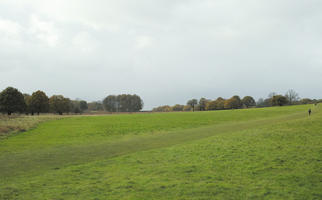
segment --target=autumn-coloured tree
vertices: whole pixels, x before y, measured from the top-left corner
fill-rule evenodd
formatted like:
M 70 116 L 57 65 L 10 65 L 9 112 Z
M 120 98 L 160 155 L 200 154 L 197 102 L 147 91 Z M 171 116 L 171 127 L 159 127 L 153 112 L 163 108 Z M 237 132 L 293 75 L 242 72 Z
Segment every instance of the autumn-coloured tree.
M 31 113 L 30 102 L 31 104 L 31 95 L 27 94 L 28 93 L 24 93 L 23 96 L 24 96 L 24 100 L 26 105 L 25 112 L 26 115 L 30 115 L 28 114 Z
M 207 102 L 206 106 L 206 110 L 216 110 L 216 101 L 214 100 L 215 101 L 211 101 Z
M 224 108 L 225 99 L 221 97 L 218 97 L 215 102 L 216 102 L 216 110 L 223 110 Z
M 234 96 L 229 99 L 225 101 L 224 106 L 225 109 L 237 109 L 242 107 L 242 101 L 241 101 L 239 96 L 236 95 Z
M 153 112 L 168 112 L 172 111 L 172 110 L 171 106 L 167 105 L 163 105 L 165 106 L 160 106 L 152 109 Z

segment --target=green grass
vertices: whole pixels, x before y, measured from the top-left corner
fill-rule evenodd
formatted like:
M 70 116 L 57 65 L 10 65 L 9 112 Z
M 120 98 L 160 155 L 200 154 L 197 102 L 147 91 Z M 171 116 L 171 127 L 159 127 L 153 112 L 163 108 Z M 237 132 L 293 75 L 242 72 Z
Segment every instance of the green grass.
M 18 115 L 14 114 L 10 116 L 6 115 L 0 114 L 0 140 L 14 134 L 28 130 L 29 130 L 35 127 L 39 124 L 46 121 L 62 118 L 61 116 L 53 115 L 47 115 L 49 114 L 43 115 L 38 115 L 40 116 L 34 115 L 35 116 Z
M 312 117 L 308 117 L 306 111 L 310 105 L 302 106 L 279 107 L 258 109 L 187 113 L 167 113 L 74 117 L 42 123 L 35 129 L 0 140 L 0 199 L 321 199 L 322 177 L 322 114 L 318 108 L 314 108 Z

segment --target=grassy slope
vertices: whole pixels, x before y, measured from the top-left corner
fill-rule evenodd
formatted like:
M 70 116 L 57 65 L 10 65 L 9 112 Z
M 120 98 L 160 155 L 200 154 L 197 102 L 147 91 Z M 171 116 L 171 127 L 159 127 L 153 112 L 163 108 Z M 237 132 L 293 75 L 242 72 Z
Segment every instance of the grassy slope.
M 29 130 L 35 127 L 39 124 L 46 121 L 58 119 L 62 118 L 62 116 L 52 115 L 46 115 L 48 114 L 36 116 L 38 115 L 31 116 L 21 115 L 16 115 L 14 114 L 10 116 L 0 114 L 0 140 L 1 140 L 14 134 L 28 130 Z
M 321 150 L 322 116 L 320 112 L 309 118 L 305 117 L 307 106 L 195 113 L 178 113 L 71 118 L 44 123 L 39 128 L 10 138 L 0 143 L 0 198 L 41 199 L 64 199 L 68 198 L 95 199 L 149 199 L 153 198 L 164 199 L 178 198 L 182 199 L 237 198 L 280 198 L 317 199 L 321 198 Z

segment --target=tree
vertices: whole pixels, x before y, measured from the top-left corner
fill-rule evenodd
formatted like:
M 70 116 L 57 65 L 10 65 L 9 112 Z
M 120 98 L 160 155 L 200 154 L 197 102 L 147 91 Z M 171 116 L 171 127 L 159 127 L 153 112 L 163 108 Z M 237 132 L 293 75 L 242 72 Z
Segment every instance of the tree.
M 110 95 L 106 97 L 103 101 L 103 106 L 105 110 L 111 112 L 115 112 L 119 111 L 119 102 L 117 98 L 118 97 L 114 95 Z
M 216 101 L 215 100 L 213 101 L 207 102 L 206 106 L 206 110 L 216 110 Z
M 225 101 L 224 106 L 225 109 L 237 109 L 242 107 L 242 102 L 239 96 L 236 95 L 234 96 L 229 99 Z
M 220 110 L 224 109 L 225 98 L 224 100 L 222 97 L 218 97 L 216 100 L 207 102 L 206 110 Z
M 183 111 L 191 111 L 192 107 L 189 105 L 185 105 L 183 109 Z
M 169 112 L 173 109 L 168 105 L 163 105 L 165 106 L 160 106 L 155 108 L 154 107 L 152 111 L 155 112 Z
M 291 89 L 287 91 L 285 95 L 285 96 L 287 99 L 289 104 L 292 105 L 296 102 L 299 101 L 300 98 L 297 92 L 296 92 L 292 89 Z
M 264 99 L 263 98 L 259 98 L 256 104 L 256 107 L 264 107 Z
M 184 107 L 184 105 L 177 104 L 175 105 L 170 109 L 173 111 L 183 111 Z
M 200 111 L 205 111 L 206 109 L 206 107 L 207 103 L 211 100 L 209 100 L 205 98 L 201 98 L 199 101 L 199 107 Z
M 35 111 L 39 116 L 39 113 L 44 113 L 49 111 L 49 99 L 46 94 L 42 91 L 38 90 L 39 91 L 34 92 L 31 97 L 30 103 L 30 107 L 32 115 Z
M 79 102 L 79 107 L 81 112 L 83 112 L 88 109 L 88 105 L 86 101 L 82 100 Z
M 287 104 L 288 102 L 287 98 L 285 96 L 279 95 L 275 95 L 277 96 L 273 96 L 271 100 L 271 104 L 274 106 L 282 106 Z
M 70 102 L 70 111 L 76 114 L 80 114 L 81 112 L 80 105 L 80 101 L 78 100 L 73 100 L 71 101 Z
M 9 115 L 10 115 L 15 112 L 21 112 L 25 111 L 26 107 L 26 105 L 23 94 L 15 88 L 11 87 L 8 87 L 0 93 L 0 110 L 1 112 L 5 112 Z
M 256 103 L 254 99 L 252 98 L 254 97 L 249 96 L 245 96 L 242 100 L 242 104 L 246 106 L 246 108 L 254 106 L 256 106 Z
M 261 98 L 259 98 L 256 104 L 257 107 L 266 107 L 271 106 L 271 99 L 269 98 L 265 99 Z
M 311 99 L 307 98 L 303 98 L 302 100 L 301 98 L 301 102 L 300 100 L 301 104 L 311 104 L 315 102 Z
M 70 99 L 66 98 L 65 98 L 61 95 L 52 95 L 54 96 L 50 97 L 49 102 L 50 110 L 55 113 L 59 113 L 57 114 L 61 115 L 65 112 L 66 113 L 70 112 L 71 108 L 71 103 Z
M 144 103 L 142 99 L 137 95 L 135 94 L 130 97 L 129 111 L 132 112 L 137 112 L 143 109 Z
M 103 111 L 104 109 L 103 110 L 103 105 L 101 101 L 96 101 L 88 103 L 88 110 L 91 111 Z
M 103 105 L 105 110 L 111 112 L 135 112 L 140 111 L 143 107 L 143 102 L 141 98 L 137 95 L 136 94 L 132 95 L 128 94 L 124 94 L 116 96 L 114 95 L 110 95 L 106 97 L 103 101 Z
M 230 99 L 225 100 L 224 104 L 224 108 L 227 109 L 232 109 L 233 107 L 233 99 L 230 98 Z
M 218 97 L 216 100 L 216 110 L 223 110 L 224 108 L 225 99 L 221 97 Z
M 198 102 L 197 99 L 192 99 L 188 101 L 187 104 L 188 105 L 192 107 L 194 113 L 195 106 L 197 105 Z
M 25 104 L 26 104 L 25 113 L 26 115 L 30 115 L 28 114 L 31 113 L 30 102 L 31 104 L 31 96 L 29 94 L 25 93 L 24 95 L 23 93 Z

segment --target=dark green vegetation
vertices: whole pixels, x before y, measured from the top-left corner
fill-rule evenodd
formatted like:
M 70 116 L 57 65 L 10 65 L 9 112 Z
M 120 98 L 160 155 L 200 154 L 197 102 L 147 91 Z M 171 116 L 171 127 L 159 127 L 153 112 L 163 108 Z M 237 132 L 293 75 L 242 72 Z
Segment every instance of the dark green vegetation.
M 22 112 L 25 110 L 26 106 L 24 99 L 24 97 L 17 89 L 10 87 L 8 87 L 0 93 L 0 112 L 4 112 L 10 115 L 15 112 Z
M 317 105 L 296 106 L 209 112 L 141 114 L 72 117 L 43 123 L 35 129 L 0 140 L 0 199 L 322 199 L 322 175 L 322 112 Z M 313 108 L 311 118 L 306 114 L 309 107 Z
M 110 95 L 105 98 L 103 102 L 93 102 L 88 104 L 86 101 L 77 99 L 78 100 L 71 100 L 68 98 L 66 98 L 62 95 L 52 95 L 49 99 L 45 92 L 39 90 L 35 92 L 31 95 L 27 94 L 23 94 L 17 89 L 12 87 L 8 87 L 0 92 L 0 113 L 5 113 L 9 116 L 13 113 L 24 113 L 27 115 L 37 113 L 38 115 L 41 113 L 56 113 L 60 115 L 64 113 L 71 113 L 80 114 L 86 111 L 88 112 L 95 111 L 102 111 L 104 106 L 105 111 L 112 112 L 139 112 L 143 107 L 143 100 L 137 95 L 124 94 L 115 96 L 116 95 Z
M 103 106 L 106 111 L 113 112 L 136 112 L 140 111 L 143 107 L 143 102 L 141 98 L 137 95 L 123 94 L 121 95 L 110 95 L 106 97 L 103 101 Z

